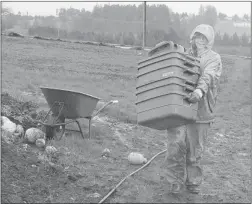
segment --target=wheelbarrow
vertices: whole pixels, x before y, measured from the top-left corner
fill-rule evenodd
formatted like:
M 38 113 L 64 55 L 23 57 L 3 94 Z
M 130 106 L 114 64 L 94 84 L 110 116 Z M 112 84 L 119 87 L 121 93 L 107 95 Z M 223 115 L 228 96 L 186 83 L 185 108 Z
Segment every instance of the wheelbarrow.
M 87 94 L 79 92 L 68 90 L 60 89 L 45 87 L 40 87 L 50 108 L 42 121 L 35 121 L 40 124 L 45 131 L 49 138 L 55 138 L 56 140 L 60 140 L 64 134 L 66 129 L 66 125 L 72 123 L 77 123 L 79 130 L 83 139 L 85 138 L 81 128 L 80 123 L 77 119 L 83 118 L 88 119 L 89 123 L 88 130 L 88 134 L 89 140 L 91 137 L 91 120 L 97 115 L 106 107 L 114 103 L 119 103 L 115 100 L 110 101 L 101 107 L 97 112 L 93 113 L 95 109 L 100 98 Z M 66 123 L 66 119 L 70 119 L 67 121 Z M 76 131 L 75 129 L 71 131 Z

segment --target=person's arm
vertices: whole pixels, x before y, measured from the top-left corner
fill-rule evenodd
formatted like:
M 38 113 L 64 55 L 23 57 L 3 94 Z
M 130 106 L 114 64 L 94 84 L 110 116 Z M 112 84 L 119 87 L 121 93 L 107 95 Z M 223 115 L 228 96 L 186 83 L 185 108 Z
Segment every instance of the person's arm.
M 210 59 L 207 59 L 205 63 L 204 63 L 205 68 L 202 74 L 199 79 L 198 84 L 196 88 L 201 90 L 203 94 L 207 93 L 209 86 L 212 86 L 217 84 L 221 75 L 222 70 L 222 66 L 221 59 L 219 55 L 217 55 Z
M 200 101 L 200 100 L 207 92 L 210 86 L 215 86 L 219 80 L 222 70 L 222 65 L 220 56 L 218 54 L 209 59 L 207 59 L 203 65 L 205 68 L 202 74 L 199 79 L 196 89 L 192 93 L 189 99 L 188 100 L 193 103 Z

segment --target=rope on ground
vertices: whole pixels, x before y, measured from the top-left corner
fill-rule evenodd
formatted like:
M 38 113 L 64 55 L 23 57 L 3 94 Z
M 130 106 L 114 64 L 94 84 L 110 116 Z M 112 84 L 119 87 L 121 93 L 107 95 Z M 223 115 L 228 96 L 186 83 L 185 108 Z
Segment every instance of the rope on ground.
M 167 151 L 165 150 L 164 150 L 160 152 L 155 155 L 145 164 L 141 167 L 135 171 L 131 173 L 128 175 L 123 179 L 109 192 L 99 203 L 103 203 L 118 187 L 129 177 L 136 173 L 150 164 L 152 160 L 153 160 L 158 156 L 163 153 Z

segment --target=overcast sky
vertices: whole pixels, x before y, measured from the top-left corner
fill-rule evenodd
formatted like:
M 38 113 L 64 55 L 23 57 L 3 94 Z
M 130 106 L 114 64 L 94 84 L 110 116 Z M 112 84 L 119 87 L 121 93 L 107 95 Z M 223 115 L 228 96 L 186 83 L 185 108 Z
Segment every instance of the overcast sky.
M 29 13 L 29 15 L 42 15 L 46 16 L 51 15 L 56 15 L 56 9 L 63 8 L 68 8 L 72 7 L 73 8 L 80 9 L 84 8 L 85 10 L 92 11 L 94 6 L 98 4 L 98 5 L 102 5 L 110 3 L 111 4 L 122 4 L 120 5 L 134 4 L 137 6 L 143 2 L 129 2 L 131 1 L 119 2 L 114 1 L 106 2 L 99 1 L 87 2 L 38 2 L 35 1 L 31 2 L 3 2 L 3 6 L 11 8 L 14 13 L 16 13 L 19 11 L 23 14 Z M 182 12 L 193 13 L 198 13 L 199 8 L 201 4 L 204 5 L 211 5 L 216 6 L 217 12 L 221 12 L 227 14 L 228 16 L 232 16 L 236 14 L 240 16 L 247 14 L 251 15 L 251 2 L 208 2 L 204 1 L 194 2 L 152 2 L 147 2 L 148 5 L 157 4 L 165 4 L 175 12 L 182 13 Z

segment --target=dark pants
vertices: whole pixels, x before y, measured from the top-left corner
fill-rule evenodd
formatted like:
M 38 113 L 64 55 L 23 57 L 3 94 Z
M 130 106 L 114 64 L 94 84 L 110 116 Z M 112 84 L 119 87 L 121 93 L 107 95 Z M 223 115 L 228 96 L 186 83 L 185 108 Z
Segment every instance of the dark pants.
M 167 132 L 168 137 L 167 140 L 167 152 L 165 160 L 161 168 L 161 175 L 164 180 L 169 184 L 171 191 L 175 192 L 179 192 L 185 185 L 189 190 L 193 191 L 199 187 L 202 182 L 203 176 L 203 169 L 199 162 L 200 162 L 202 155 L 204 151 L 204 146 L 210 124 L 201 124 L 197 123 L 179 127 L 177 128 L 168 129 Z

